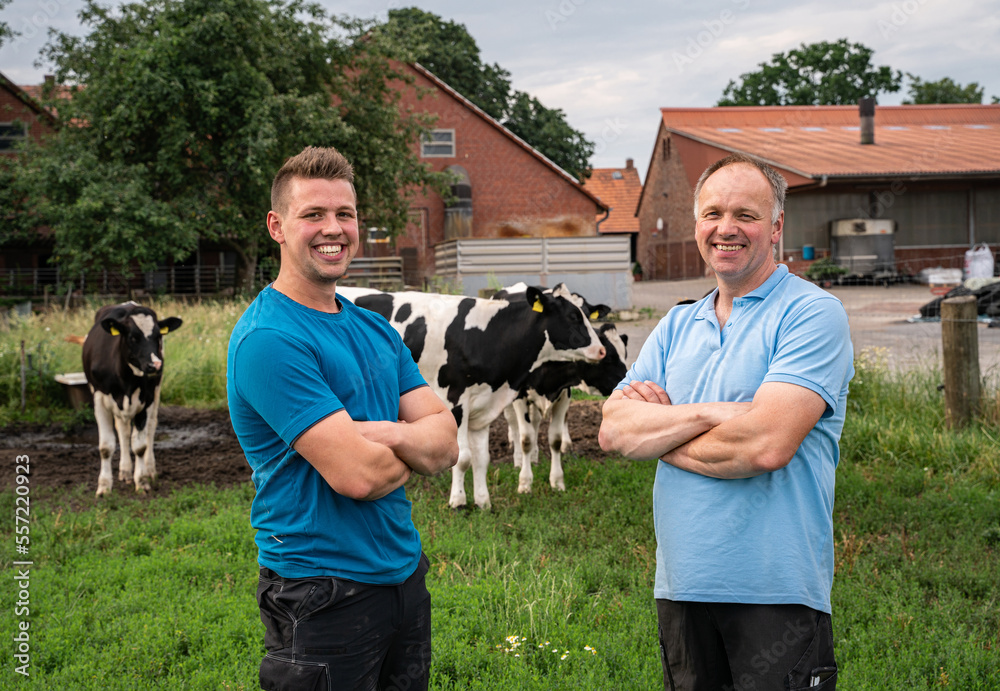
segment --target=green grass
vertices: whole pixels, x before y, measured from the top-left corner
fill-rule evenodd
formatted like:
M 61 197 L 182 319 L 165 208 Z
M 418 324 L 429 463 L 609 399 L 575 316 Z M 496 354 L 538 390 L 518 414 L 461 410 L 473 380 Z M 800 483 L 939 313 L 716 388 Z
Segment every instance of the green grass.
M 432 565 L 427 581 L 434 601 L 434 689 L 651 688 L 659 678 L 652 590 L 654 544 L 650 525 L 652 465 L 615 462 L 598 465 L 575 459 L 569 475 L 573 490 L 562 494 L 541 486 L 532 497 L 516 494 L 517 474 L 511 466 L 497 467 L 490 475 L 495 510 L 455 512 L 447 507 L 448 478 L 420 479 L 411 486 L 415 517 Z M 256 551 L 249 522 L 250 485 L 234 489 L 190 488 L 150 500 L 120 492 L 98 502 L 81 488 L 67 494 L 48 490 L 32 495 L 30 609 L 31 679 L 15 676 L 11 662 L 0 676 L 0 688 L 79 689 L 254 689 L 263 635 L 255 601 Z M 18 590 L 10 585 L 0 588 L 0 609 L 13 613 Z M 0 511 L 14 515 L 14 493 L 0 493 Z M 0 636 L 10 642 L 16 622 L 8 615 L 0 628 Z M 4 523 L 3 541 L 13 543 L 13 527 Z M 6 574 L 15 569 L 9 556 L 2 567 Z M 526 640 L 516 645 L 506 639 L 513 635 Z
M 836 574 L 833 593 L 834 622 L 841 690 L 932 689 L 992 690 L 1000 687 L 1000 420 L 996 384 L 988 388 L 980 420 L 961 432 L 946 429 L 938 372 L 891 372 L 871 353 L 859 360 L 843 437 L 835 508 Z M 417 524 L 432 564 L 427 581 L 433 597 L 433 689 L 651 689 L 661 684 L 652 589 L 655 545 L 651 516 L 652 463 L 597 462 L 569 456 L 566 463 L 568 492 L 559 493 L 536 481 L 534 495 L 517 495 L 517 474 L 511 466 L 491 467 L 489 481 L 494 511 L 452 511 L 447 506 L 449 478 L 416 478 L 409 487 Z M 0 617 L 0 637 L 8 643 L 0 689 L 254 689 L 263 633 L 255 603 L 256 555 L 248 517 L 252 486 L 227 489 L 196 487 L 142 500 L 122 491 L 98 502 L 82 487 L 69 492 L 34 488 L 31 495 L 30 680 L 15 674 L 12 641 L 18 617 Z M 170 351 L 224 356 L 226 331 L 241 309 L 208 318 L 179 303 L 159 313 L 185 317 L 185 327 L 168 337 Z M 17 599 L 11 546 L 2 555 L 0 610 L 12 614 Z M 217 385 L 179 400 L 219 406 Z M 15 493 L 0 491 L 0 512 L 15 515 Z M 11 519 L 0 522 L 0 541 L 12 546 L 15 529 Z M 194 372 L 224 371 L 224 362 L 194 366 Z

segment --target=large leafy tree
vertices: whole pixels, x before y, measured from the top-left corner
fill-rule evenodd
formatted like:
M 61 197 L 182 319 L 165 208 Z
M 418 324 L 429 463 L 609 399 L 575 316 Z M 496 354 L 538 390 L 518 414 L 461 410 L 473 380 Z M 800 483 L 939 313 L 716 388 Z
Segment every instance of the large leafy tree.
M 412 7 L 388 10 L 388 21 L 380 30 L 410 54 L 410 58 L 418 62 L 558 165 L 582 181 L 590 175 L 590 157 L 594 151 L 594 144 L 569 125 L 562 109 L 549 109 L 535 98 L 523 92 L 511 88 L 510 73 L 498 65 L 483 63 L 478 45 L 463 24 L 445 20 L 430 12 Z
M 907 73 L 906 77 L 910 80 L 909 89 L 909 98 L 901 103 L 905 105 L 917 104 L 982 103 L 984 91 L 976 82 L 963 86 L 946 77 L 932 82 L 924 81 L 915 75 Z
M 775 53 L 769 63 L 760 63 L 759 70 L 742 74 L 738 82 L 731 79 L 717 105 L 722 106 L 751 105 L 839 105 L 854 104 L 862 97 L 875 97 L 879 92 L 899 92 L 903 74 L 886 66 L 872 66 L 873 51 L 860 43 L 850 43 L 846 38 L 833 42 L 822 42 L 801 46 L 786 53 Z
M 435 14 L 414 8 L 389 9 L 388 20 L 381 30 L 383 34 L 392 37 L 410 56 L 497 120 L 503 118 L 510 98 L 510 74 L 497 64 L 483 63 L 478 45 L 463 25 L 444 20 Z
M 15 33 L 6 22 L 0 21 L 0 47 L 4 44 L 6 40 L 16 35 L 16 31 Z M 0 9 L 9 4 L 11 0 L 0 0 Z
M 84 36 L 56 35 L 43 52 L 55 66 L 56 82 L 71 88 L 49 96 L 61 123 L 54 135 L 22 152 L 14 178 L 26 226 L 49 225 L 55 233 L 57 262 L 70 273 L 103 266 L 128 275 L 133 261 L 146 269 L 169 258 L 181 260 L 193 251 L 200 237 L 213 239 L 236 252 L 238 282 L 249 288 L 258 257 L 272 245 L 264 228 L 271 178 L 284 159 L 308 145 L 335 146 L 354 163 L 360 212 L 366 225 L 384 227 L 395 234 L 405 228 L 408 203 L 399 190 L 444 183 L 417 160 L 411 146 L 428 123 L 399 113 L 390 62 L 386 44 L 375 37 L 357 40 L 371 28 L 359 22 L 329 19 L 319 7 L 296 0 L 149 0 L 109 9 L 87 0 L 79 18 L 90 31 Z

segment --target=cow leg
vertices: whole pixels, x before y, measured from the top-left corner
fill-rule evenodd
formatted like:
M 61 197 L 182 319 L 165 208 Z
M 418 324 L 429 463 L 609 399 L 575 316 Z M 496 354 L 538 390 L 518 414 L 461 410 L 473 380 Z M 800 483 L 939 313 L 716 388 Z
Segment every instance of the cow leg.
M 465 506 L 467 501 L 464 483 L 465 474 L 471 465 L 471 453 L 468 436 L 467 419 L 458 428 L 457 440 L 459 447 L 459 454 L 457 462 L 452 468 L 452 485 L 449 505 L 453 508 L 461 508 Z
M 487 483 L 490 458 L 489 457 L 489 426 L 474 430 L 469 430 L 468 435 L 473 475 L 473 483 L 474 499 L 477 506 L 484 510 L 491 510 L 491 504 Z
M 531 493 L 533 481 L 533 465 L 537 464 L 539 450 L 537 441 L 538 437 L 538 431 L 541 421 L 541 414 L 537 406 L 526 400 L 519 399 L 515 404 L 521 426 L 521 438 L 522 462 L 518 488 L 518 493 Z
M 136 458 L 136 465 L 134 475 L 134 481 L 137 491 L 149 490 L 156 477 L 156 469 L 154 453 L 154 446 L 155 432 L 158 420 L 158 408 L 160 393 L 158 386 L 154 394 L 154 402 L 145 410 L 145 423 L 141 428 L 136 423 L 133 428 L 133 448 Z
M 505 419 L 508 425 L 508 441 L 512 449 L 514 468 L 520 468 L 523 460 L 523 455 L 520 443 L 520 420 L 515 408 L 516 401 L 508 405 L 504 410 Z
M 112 491 L 113 483 L 112 460 L 115 449 L 115 423 L 112 414 L 105 404 L 105 398 L 103 394 L 95 391 L 94 398 L 94 407 L 95 417 L 98 427 L 100 463 L 100 469 L 96 494 L 99 497 Z
M 568 389 L 563 391 L 552 406 L 549 427 L 550 472 L 549 480 L 551 488 L 564 491 L 565 487 L 564 473 L 562 465 L 562 454 L 570 449 L 570 439 L 566 420 L 570 402 L 570 393 Z
M 148 455 L 152 447 L 149 436 L 148 418 L 141 420 L 137 418 L 133 423 L 131 435 L 132 450 L 135 455 L 135 464 L 132 478 L 137 492 L 142 492 L 150 489 L 147 461 Z
M 132 424 L 130 419 L 117 414 L 114 417 L 114 423 L 117 433 L 120 454 L 118 479 L 123 482 L 128 481 L 129 477 L 132 473 L 133 467 L 131 453 L 131 434 Z

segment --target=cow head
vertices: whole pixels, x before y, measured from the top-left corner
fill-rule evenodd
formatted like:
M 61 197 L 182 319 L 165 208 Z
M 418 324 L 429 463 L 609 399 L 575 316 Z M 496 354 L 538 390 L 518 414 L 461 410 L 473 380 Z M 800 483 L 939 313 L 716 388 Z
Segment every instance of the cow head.
M 593 395 L 609 396 L 621 381 L 627 372 L 626 360 L 627 334 L 619 334 L 614 324 L 604 323 L 598 330 L 598 335 L 607 352 L 606 357 L 598 364 L 582 364 L 579 369 L 582 382 L 580 387 Z
M 119 340 L 121 356 L 133 373 L 137 376 L 154 376 L 161 373 L 163 360 L 162 335 L 180 328 L 182 320 L 174 316 L 160 321 L 152 309 L 132 304 L 118 305 L 105 315 L 100 322 L 101 328 L 113 337 Z
M 550 291 L 544 291 L 534 286 L 528 287 L 524 294 L 528 303 L 544 322 L 549 341 L 556 350 L 565 352 L 580 351 L 587 360 L 596 361 L 603 359 L 606 351 L 581 309 L 573 300 L 573 295 L 561 284 Z

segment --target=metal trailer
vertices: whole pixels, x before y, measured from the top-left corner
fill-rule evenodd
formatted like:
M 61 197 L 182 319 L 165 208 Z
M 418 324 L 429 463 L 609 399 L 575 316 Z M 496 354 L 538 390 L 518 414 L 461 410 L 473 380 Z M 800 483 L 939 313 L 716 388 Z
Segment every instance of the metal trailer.
M 550 288 L 561 282 L 593 304 L 605 304 L 616 310 L 632 309 L 632 282 L 629 237 L 599 236 L 544 238 L 466 238 L 449 240 L 435 246 L 435 261 L 436 277 L 451 284 L 463 294 L 475 297 L 518 282 Z

